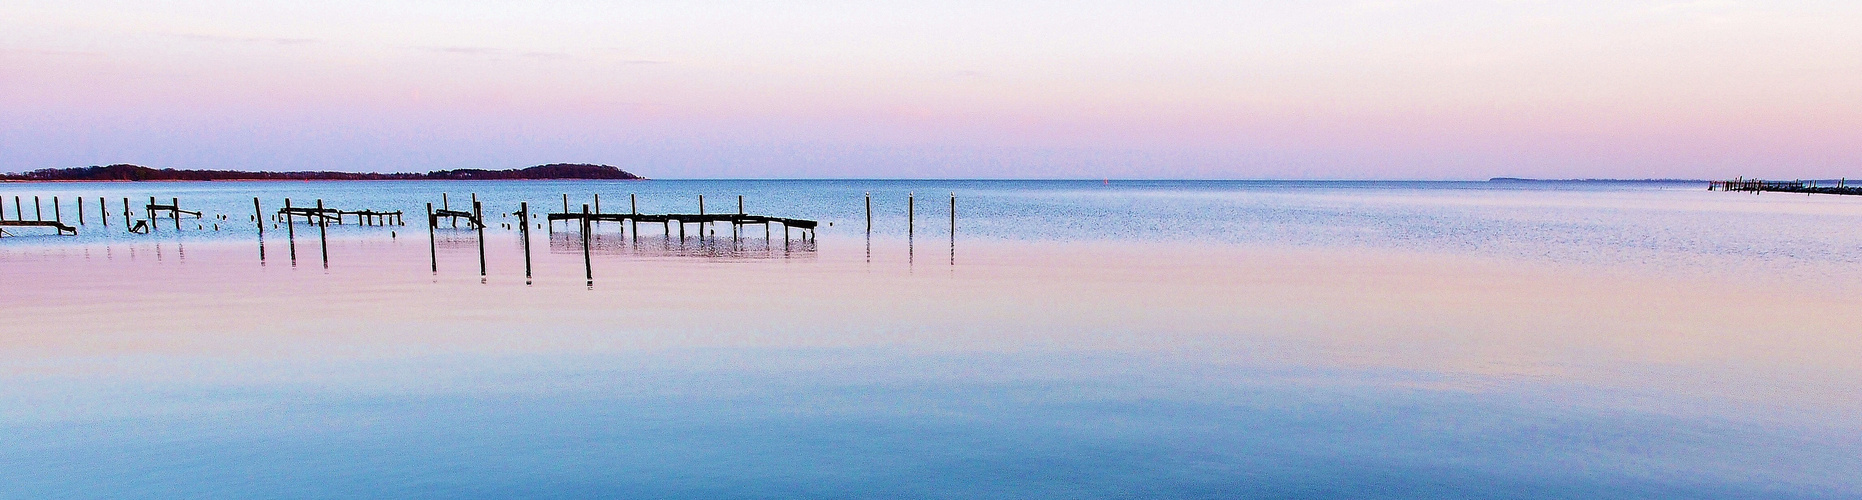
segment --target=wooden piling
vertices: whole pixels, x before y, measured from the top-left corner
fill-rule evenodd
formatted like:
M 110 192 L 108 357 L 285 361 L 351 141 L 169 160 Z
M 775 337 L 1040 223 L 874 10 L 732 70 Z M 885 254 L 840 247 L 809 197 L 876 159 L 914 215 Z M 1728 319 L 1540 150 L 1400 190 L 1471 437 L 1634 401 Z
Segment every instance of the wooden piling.
M 263 218 L 263 213 L 260 204 L 259 198 L 253 197 L 255 212 L 254 222 L 258 230 L 259 256 L 262 264 L 266 259 L 266 251 L 263 238 L 264 235 L 263 230 L 264 223 Z
M 173 218 L 175 227 L 177 231 L 181 230 L 180 213 L 178 206 L 178 198 L 173 198 L 170 205 L 172 209 L 171 214 Z
M 35 221 L 42 221 L 42 209 L 40 200 L 40 196 L 34 196 L 35 204 Z
M 955 245 L 957 209 L 957 199 L 953 192 L 950 197 L 950 254 L 951 264 L 954 265 L 955 249 Z
M 871 196 L 869 191 L 865 195 L 866 227 L 866 234 L 870 240 L 872 230 L 872 215 Z
M 323 265 L 327 270 L 328 266 L 327 237 L 327 225 L 326 218 L 321 216 L 317 218 L 320 236 L 320 245 Z M 322 199 L 317 199 L 317 210 L 319 214 L 323 213 L 324 205 Z
M 639 234 L 637 224 L 638 220 L 637 219 L 638 211 L 636 195 L 630 192 L 630 208 L 631 214 L 637 217 L 629 219 L 629 223 L 633 232 L 633 239 L 634 243 L 638 244 Z
M 586 203 L 582 207 L 581 232 L 582 242 L 585 264 L 585 277 L 589 286 L 592 286 L 592 261 L 590 251 L 589 207 Z
M 62 223 L 62 219 L 60 205 L 57 195 L 52 197 L 52 202 L 54 206 L 54 221 Z
M 487 274 L 485 252 L 484 239 L 483 235 L 485 225 L 481 223 L 476 225 L 477 229 L 477 234 L 481 276 L 483 279 Z M 474 217 L 482 221 L 481 204 L 476 199 L 474 193 L 473 209 Z
M 426 205 L 427 217 L 429 231 L 431 271 L 437 275 L 437 254 L 435 230 L 436 220 L 433 216 L 433 209 L 432 205 L 429 201 Z
M 78 211 L 77 214 L 77 221 L 79 225 L 85 225 L 84 206 L 84 199 L 81 195 L 77 200 L 76 206 Z
M 294 265 L 296 261 L 294 230 L 294 221 L 289 214 L 289 210 L 291 207 L 291 202 L 289 198 L 284 198 L 284 208 L 287 209 L 285 220 L 287 231 L 289 253 L 290 259 Z
M 520 202 L 519 219 L 519 229 L 524 254 L 525 274 L 528 283 L 532 276 L 532 268 L 530 248 L 530 240 L 528 236 L 529 227 L 527 202 Z
M 99 210 L 101 223 L 106 227 L 108 226 L 108 219 L 107 200 L 103 197 L 99 197 L 98 199 L 100 207 Z

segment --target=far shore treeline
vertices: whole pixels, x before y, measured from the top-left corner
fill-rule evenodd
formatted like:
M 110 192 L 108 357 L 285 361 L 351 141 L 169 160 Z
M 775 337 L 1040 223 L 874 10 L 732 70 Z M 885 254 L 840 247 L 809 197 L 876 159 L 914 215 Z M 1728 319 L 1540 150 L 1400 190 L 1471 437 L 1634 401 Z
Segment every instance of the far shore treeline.
M 497 180 L 578 179 L 642 180 L 644 178 L 612 166 L 587 164 L 549 164 L 520 169 L 496 170 L 470 169 L 441 170 L 424 173 L 365 173 L 318 171 L 306 172 L 258 172 L 250 171 L 157 169 L 131 164 L 41 169 L 19 174 L 0 174 L 0 181 L 208 181 L 231 180 Z

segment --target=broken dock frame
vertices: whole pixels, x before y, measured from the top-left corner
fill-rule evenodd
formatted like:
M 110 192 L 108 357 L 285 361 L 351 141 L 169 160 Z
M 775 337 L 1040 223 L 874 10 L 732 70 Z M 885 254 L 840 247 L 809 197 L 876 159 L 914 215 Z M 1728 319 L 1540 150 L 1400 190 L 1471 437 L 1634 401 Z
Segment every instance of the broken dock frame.
M 818 221 L 747 214 L 664 214 L 564 212 L 547 214 L 546 218 L 552 225 L 556 221 L 569 221 L 634 223 L 636 237 L 638 237 L 637 224 L 660 222 L 667 237 L 672 235 L 671 222 L 679 222 L 679 238 L 684 239 L 685 226 L 689 224 L 700 224 L 701 230 L 700 236 L 704 238 L 703 225 L 709 223 L 730 223 L 733 227 L 733 236 L 739 235 L 740 227 L 748 225 L 763 225 L 767 239 L 769 234 L 768 229 L 770 224 L 780 224 L 784 226 L 785 242 L 789 236 L 791 228 L 802 230 L 801 240 L 813 241 Z

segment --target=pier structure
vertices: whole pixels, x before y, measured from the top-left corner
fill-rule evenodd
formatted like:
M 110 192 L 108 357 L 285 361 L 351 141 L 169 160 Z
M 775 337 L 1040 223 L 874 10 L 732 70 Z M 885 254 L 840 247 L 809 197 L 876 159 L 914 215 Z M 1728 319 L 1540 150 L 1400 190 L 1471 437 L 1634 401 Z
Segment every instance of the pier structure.
M 686 224 L 700 224 L 700 238 L 704 237 L 703 228 L 706 224 L 725 223 L 732 224 L 734 233 L 743 225 L 764 225 L 767 239 L 770 233 L 766 230 L 770 224 L 782 224 L 785 229 L 785 240 L 791 236 L 790 229 L 801 230 L 800 240 L 813 241 L 818 221 L 747 214 L 678 214 L 674 213 L 664 214 L 573 212 L 545 214 L 546 219 L 552 223 L 559 221 L 574 223 L 613 222 L 638 224 L 660 222 L 667 237 L 672 235 L 671 224 L 677 221 L 682 239 Z
M 406 225 L 402 217 L 403 212 L 398 210 L 390 212 L 386 211 L 365 210 L 353 211 L 342 211 L 338 210 L 336 218 L 336 224 L 344 224 L 344 216 L 355 216 L 358 225 L 379 226 L 394 225 L 399 226 Z
M 1834 186 L 1820 185 L 1818 181 L 1795 180 L 1791 181 L 1774 181 L 1739 178 L 1732 180 L 1709 182 L 1708 191 L 1748 192 L 1781 192 L 1815 194 L 1850 195 L 1862 195 L 1862 187 L 1847 185 L 1846 179 L 1838 179 Z
M 149 202 L 145 207 L 147 215 L 147 220 L 154 221 L 160 213 L 167 212 L 169 217 L 173 219 L 176 230 L 181 230 L 180 220 L 182 215 L 191 215 L 198 220 L 204 217 L 200 211 L 190 211 L 179 208 L 179 203 L 178 198 L 171 198 L 171 203 L 166 205 L 158 204 L 155 197 L 150 197 Z
M 54 217 L 51 221 L 43 219 L 43 212 L 40 207 L 40 197 L 34 196 L 35 208 L 35 217 L 31 220 L 26 220 L 19 196 L 15 196 L 14 220 L 6 220 L 3 204 L 0 204 L 0 237 L 18 236 L 5 230 L 6 227 L 43 227 L 55 229 L 57 235 L 64 235 L 77 236 L 77 228 L 63 222 L 56 197 L 53 198 Z
M 331 220 L 341 225 L 340 211 L 333 208 L 305 207 L 291 207 L 287 198 L 285 207 L 279 209 L 276 213 L 288 224 L 295 224 L 298 217 L 304 217 L 304 224 L 328 224 Z

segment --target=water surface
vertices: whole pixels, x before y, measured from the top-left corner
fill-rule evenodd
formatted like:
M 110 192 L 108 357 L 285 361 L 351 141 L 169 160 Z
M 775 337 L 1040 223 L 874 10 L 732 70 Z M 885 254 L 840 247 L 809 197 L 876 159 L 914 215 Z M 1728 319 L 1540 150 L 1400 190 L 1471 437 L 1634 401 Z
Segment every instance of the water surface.
M 13 195 L 71 201 L 171 198 L 216 217 L 137 236 L 89 217 L 77 238 L 24 230 L 0 241 L 0 436 L 0 497 L 859 497 L 1848 498 L 1862 495 L 1862 345 L 1854 329 L 1862 236 L 1862 199 L 1713 193 L 1689 184 L 1546 183 L 650 181 L 638 182 L 0 183 L 10 219 Z M 822 220 L 817 242 L 764 240 L 761 226 L 702 240 L 604 224 L 591 237 L 592 287 L 585 279 L 580 233 L 561 226 L 532 233 L 532 278 L 524 278 L 522 246 L 503 215 L 524 200 L 540 211 L 560 211 L 565 192 L 574 210 L 600 192 L 604 211 L 674 212 L 734 211 L 740 193 L 748 212 Z M 420 212 L 443 191 L 452 205 L 477 195 L 496 225 L 485 233 L 486 275 L 479 275 L 478 233 L 441 227 L 430 247 L 422 216 L 401 227 L 328 227 L 295 226 L 295 242 L 267 221 L 262 262 L 250 199 L 273 211 L 287 197 L 338 206 Z M 875 203 L 874 236 L 865 237 L 866 195 Z M 949 225 L 951 195 L 958 199 L 956 238 Z

